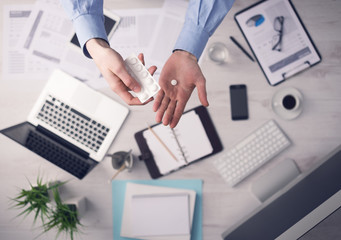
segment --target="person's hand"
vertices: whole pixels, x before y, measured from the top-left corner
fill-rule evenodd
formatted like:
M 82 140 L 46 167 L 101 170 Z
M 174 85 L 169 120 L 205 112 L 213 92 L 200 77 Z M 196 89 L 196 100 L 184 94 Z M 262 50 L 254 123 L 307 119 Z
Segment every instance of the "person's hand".
M 200 101 L 203 106 L 208 106 L 208 104 L 206 89 L 206 81 L 201 71 L 195 56 L 188 52 L 184 51 L 175 51 L 169 58 L 163 68 L 159 80 L 159 84 L 161 88 L 155 99 L 153 107 L 154 112 L 156 112 L 156 122 L 161 122 L 165 125 L 169 124 L 171 128 L 175 127 L 179 121 L 184 111 L 186 104 L 190 97 L 195 87 L 197 87 L 198 95 Z M 177 83 L 174 87 L 171 83 L 172 80 L 176 80 Z
M 89 53 L 95 62 L 101 73 L 108 83 L 111 89 L 123 99 L 127 104 L 132 105 L 142 105 L 142 104 L 138 98 L 133 96 L 129 91 L 138 92 L 141 90 L 141 86 L 138 83 L 126 70 L 124 61 L 120 54 L 110 47 L 106 41 L 99 39 L 94 38 L 89 40 L 86 44 L 87 49 Z M 153 66 L 148 69 L 152 76 L 156 70 L 156 66 Z M 143 54 L 139 54 L 138 58 L 140 59 L 144 65 L 144 58 Z M 152 98 L 143 103 L 143 105 L 153 100 Z

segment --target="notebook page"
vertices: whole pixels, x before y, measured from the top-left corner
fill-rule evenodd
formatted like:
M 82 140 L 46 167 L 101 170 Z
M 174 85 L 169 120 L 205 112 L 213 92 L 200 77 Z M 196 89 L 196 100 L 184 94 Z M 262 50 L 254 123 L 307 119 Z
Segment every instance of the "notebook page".
M 192 112 L 187 113 L 188 115 L 183 123 L 176 127 L 174 131 L 181 145 L 181 147 L 185 155 L 188 162 L 191 162 L 198 159 L 203 156 L 204 156 L 213 152 L 213 148 L 206 133 L 201 121 L 199 117 L 195 111 L 190 111 Z
M 181 235 L 190 234 L 190 226 L 189 222 L 190 218 L 189 213 L 189 195 L 185 193 L 178 193 L 174 194 L 160 194 L 138 195 L 133 195 L 131 199 L 132 213 L 131 219 L 132 221 L 132 232 L 133 236 L 154 236 L 177 235 Z
M 193 161 L 201 157 L 209 154 L 213 152 L 213 148 L 207 136 L 204 128 L 199 117 L 194 111 L 190 111 L 182 116 L 178 124 L 174 129 L 174 131 L 185 155 L 188 162 Z M 154 131 L 170 150 L 177 158 L 178 161 L 174 160 L 170 154 L 152 133 L 148 130 L 144 131 L 143 135 L 154 157 L 155 162 L 158 167 L 161 174 L 165 174 L 182 166 L 186 165 L 186 162 L 174 136 L 170 128 L 161 124 L 153 127 Z
M 135 238 L 142 239 L 136 236 L 133 236 L 132 231 L 132 201 L 128 200 L 131 200 L 133 195 L 159 194 L 174 194 L 185 193 L 189 195 L 189 210 L 190 218 L 189 220 L 190 228 L 192 228 L 196 199 L 196 193 L 194 190 L 173 188 L 171 187 L 157 186 L 127 182 L 126 187 L 124 205 L 122 219 L 122 223 L 120 235 L 123 237 L 131 238 Z M 158 240 L 190 240 L 190 234 L 184 234 L 186 235 L 166 236 L 144 236 L 143 239 Z

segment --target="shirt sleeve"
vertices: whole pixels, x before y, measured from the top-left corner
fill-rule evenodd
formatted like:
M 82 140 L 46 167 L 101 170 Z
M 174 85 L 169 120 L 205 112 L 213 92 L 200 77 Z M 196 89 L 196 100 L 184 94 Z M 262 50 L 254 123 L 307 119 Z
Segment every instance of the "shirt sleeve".
M 188 8 L 186 13 L 185 22 L 175 45 L 174 50 L 179 49 L 187 51 L 191 53 L 199 59 L 207 43 L 209 38 L 214 32 L 226 15 L 231 8 L 233 4 L 234 0 L 190 0 Z
M 79 42 L 82 49 L 84 53 L 87 57 L 91 58 L 91 57 L 87 50 L 85 45 L 87 41 L 93 38 L 100 38 L 108 42 L 107 36 L 104 25 L 103 4 L 103 0 L 60 0 L 60 1 L 69 17 L 71 18 Z

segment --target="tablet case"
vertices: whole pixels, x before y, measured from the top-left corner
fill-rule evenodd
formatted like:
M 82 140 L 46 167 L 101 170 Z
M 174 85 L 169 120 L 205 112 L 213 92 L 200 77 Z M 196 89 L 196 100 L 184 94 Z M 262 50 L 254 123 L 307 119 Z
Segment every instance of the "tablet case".
M 203 125 L 208 138 L 211 144 L 213 149 L 212 153 L 201 157 L 195 160 L 188 164 L 188 165 L 198 161 L 206 157 L 208 157 L 222 151 L 223 147 L 215 128 L 213 123 L 205 106 L 199 106 L 185 112 L 184 114 L 191 111 L 195 111 L 198 115 Z M 154 179 L 164 176 L 160 172 L 157 166 L 153 157 L 153 153 L 151 152 L 145 139 L 143 135 L 144 131 L 148 130 L 147 128 L 135 133 L 135 139 L 137 143 L 141 153 L 139 159 L 145 162 L 147 168 L 152 178 Z M 151 126 L 152 128 L 156 126 L 161 124 L 161 123 Z M 180 168 L 186 167 L 185 165 Z

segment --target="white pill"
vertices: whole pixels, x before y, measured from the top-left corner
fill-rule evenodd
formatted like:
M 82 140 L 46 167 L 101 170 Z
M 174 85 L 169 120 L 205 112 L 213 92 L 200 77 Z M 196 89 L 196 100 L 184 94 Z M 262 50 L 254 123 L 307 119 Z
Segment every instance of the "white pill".
M 154 91 L 158 90 L 158 85 L 157 84 L 153 84 L 151 87 L 151 90 Z
M 146 78 L 148 75 L 147 71 L 142 71 L 140 74 L 141 77 Z
M 151 84 L 155 81 L 153 79 L 149 77 L 150 78 L 148 78 L 145 80 L 146 84 L 150 85 Z
M 131 59 L 128 59 L 128 62 L 133 65 L 137 63 L 137 59 L 133 58 L 129 58 Z
M 135 65 L 134 67 L 136 71 L 140 71 L 144 68 L 140 65 Z
M 177 86 L 177 80 L 173 79 L 172 81 L 171 79 L 171 85 L 175 86 L 176 84 Z

